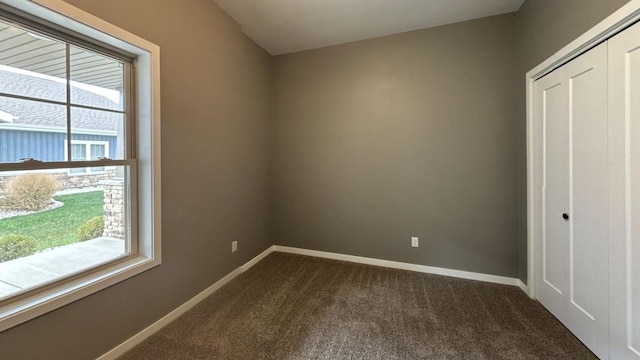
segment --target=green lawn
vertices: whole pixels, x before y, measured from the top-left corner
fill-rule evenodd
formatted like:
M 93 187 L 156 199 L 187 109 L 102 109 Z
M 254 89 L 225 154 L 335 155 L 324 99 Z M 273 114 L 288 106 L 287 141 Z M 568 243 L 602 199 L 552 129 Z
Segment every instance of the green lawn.
M 103 214 L 103 191 L 80 193 L 68 195 L 56 196 L 55 200 L 65 203 L 61 207 L 39 213 L 21 216 L 0 220 L 0 237 L 9 234 L 20 234 L 32 237 L 37 241 L 37 251 L 80 241 L 76 233 L 78 228 L 92 218 Z

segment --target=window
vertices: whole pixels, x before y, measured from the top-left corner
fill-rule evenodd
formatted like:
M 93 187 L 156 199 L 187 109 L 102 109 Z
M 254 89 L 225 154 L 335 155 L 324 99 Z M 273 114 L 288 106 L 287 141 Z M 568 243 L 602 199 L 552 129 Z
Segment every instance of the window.
M 61 1 L 43 0 L 37 3 L 13 0 L 0 0 L 0 331 L 6 329 L 130 277 L 160 264 L 160 197 L 159 50 L 156 45 L 85 13 Z
M 93 141 L 71 140 L 71 161 L 84 161 L 101 160 L 109 157 L 109 142 L 105 141 Z M 82 168 L 72 168 L 68 170 L 72 174 L 104 173 L 106 168 L 103 165 L 102 167 Z M 66 140 L 64 145 L 66 150 L 67 145 Z M 65 160 L 67 160 L 69 156 L 65 156 Z

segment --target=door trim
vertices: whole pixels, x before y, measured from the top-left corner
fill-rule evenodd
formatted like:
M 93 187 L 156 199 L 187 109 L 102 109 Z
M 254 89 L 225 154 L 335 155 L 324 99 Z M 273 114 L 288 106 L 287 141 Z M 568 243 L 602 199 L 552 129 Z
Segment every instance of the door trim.
M 536 214 L 538 210 L 535 205 L 537 183 L 535 182 L 534 165 L 535 160 L 539 155 L 535 145 L 535 132 L 536 124 L 534 104 L 534 90 L 535 82 L 545 75 L 574 59 L 605 41 L 640 20 L 640 0 L 631 0 L 631 1 L 575 40 L 557 52 L 549 58 L 526 74 L 527 116 L 526 120 L 527 136 L 527 222 L 528 226 L 527 235 L 528 270 L 527 279 L 528 294 L 531 298 L 536 299 L 536 278 L 535 237 L 540 229 L 536 229 L 538 218 Z

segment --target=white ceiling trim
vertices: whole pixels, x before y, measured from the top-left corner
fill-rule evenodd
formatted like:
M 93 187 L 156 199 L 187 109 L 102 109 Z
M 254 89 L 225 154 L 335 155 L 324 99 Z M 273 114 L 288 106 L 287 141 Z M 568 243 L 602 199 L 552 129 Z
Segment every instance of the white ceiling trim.
M 276 55 L 317 48 L 437 26 L 517 11 L 525 0 L 213 0 L 242 26 L 244 32 L 272 55 Z

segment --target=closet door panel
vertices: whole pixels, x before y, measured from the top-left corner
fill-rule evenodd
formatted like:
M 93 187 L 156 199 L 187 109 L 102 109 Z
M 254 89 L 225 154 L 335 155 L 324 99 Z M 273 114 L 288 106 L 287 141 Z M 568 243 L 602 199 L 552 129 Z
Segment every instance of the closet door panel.
M 567 221 L 569 229 L 569 290 L 568 294 L 569 310 L 574 333 L 601 358 L 608 358 L 609 296 L 609 264 L 608 249 L 609 245 L 608 142 L 607 101 L 607 44 L 602 44 L 569 64 L 566 69 L 569 81 L 569 156 L 570 166 L 569 213 L 570 217 Z
M 607 43 L 600 45 L 537 81 L 535 95 L 537 118 L 540 124 L 542 164 L 541 210 L 542 228 L 538 239 L 537 296 L 541 303 L 565 325 L 600 358 L 607 359 L 609 355 L 608 329 L 609 325 L 609 288 L 608 223 L 609 217 L 608 168 L 607 75 Z
M 609 40 L 609 116 L 610 128 L 611 200 L 612 204 L 610 257 L 611 267 L 611 288 L 610 293 L 611 313 L 611 359 L 640 359 L 640 24 L 637 24 Z
M 545 211 L 545 231 L 543 243 L 544 262 L 543 271 L 543 281 L 560 295 L 566 293 L 568 289 L 567 267 L 566 260 L 568 256 L 568 229 L 561 215 L 567 211 L 569 186 L 568 177 L 568 124 L 566 120 L 567 107 L 566 100 L 566 84 L 561 83 L 544 90 L 545 113 L 544 117 L 545 139 Z
M 569 228 L 562 217 L 563 213 L 568 211 L 569 199 L 568 195 L 569 185 L 569 146 L 568 99 L 568 86 L 563 73 L 559 71 L 550 74 L 536 83 L 536 94 L 542 127 L 541 145 L 543 150 L 542 169 L 542 229 L 540 243 L 540 272 L 537 278 L 539 282 L 539 300 L 564 323 L 569 319 L 563 316 L 566 312 L 566 304 L 564 299 L 568 293 Z

